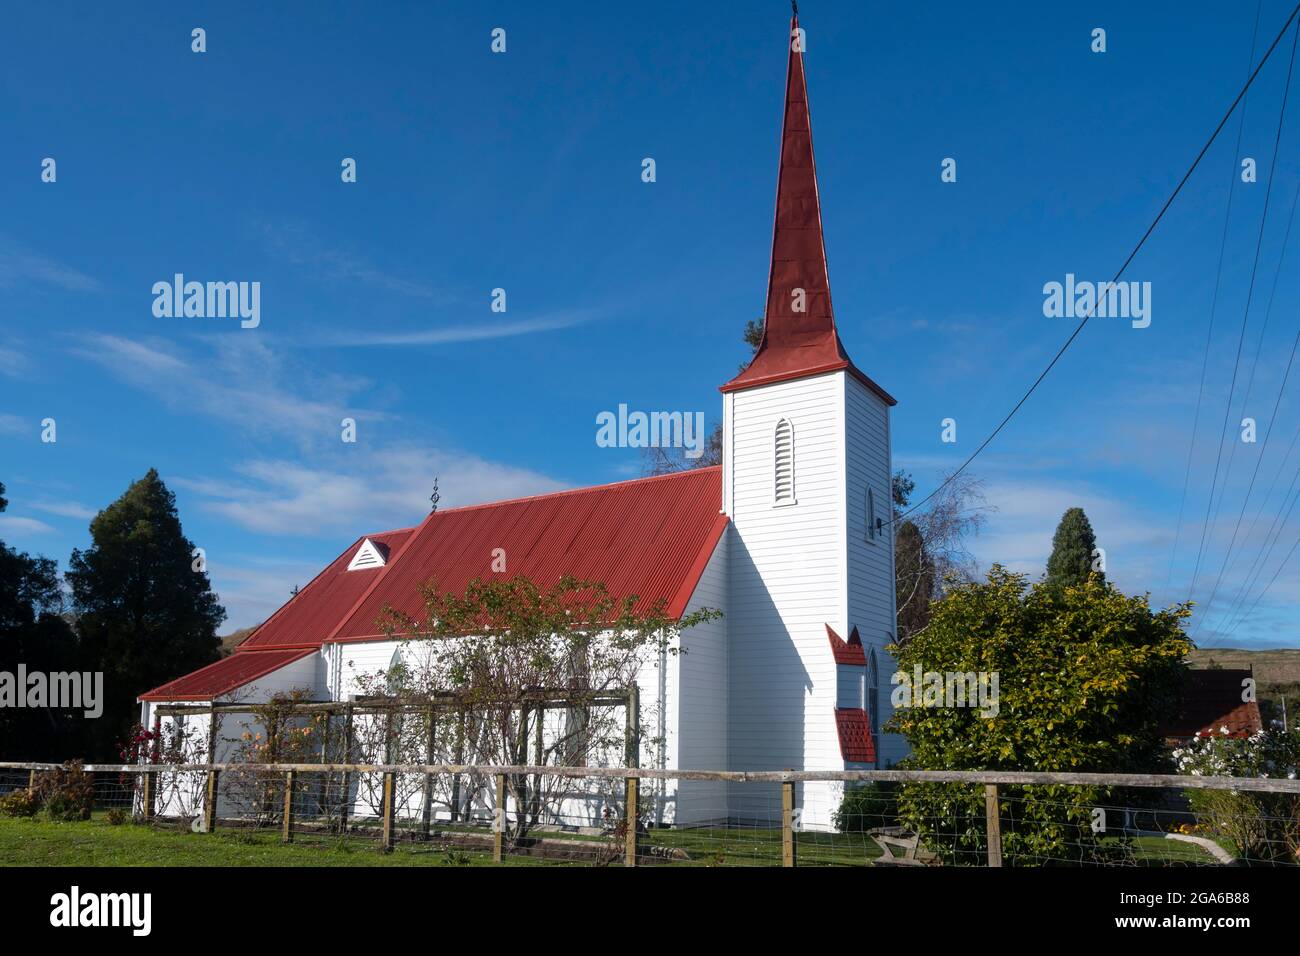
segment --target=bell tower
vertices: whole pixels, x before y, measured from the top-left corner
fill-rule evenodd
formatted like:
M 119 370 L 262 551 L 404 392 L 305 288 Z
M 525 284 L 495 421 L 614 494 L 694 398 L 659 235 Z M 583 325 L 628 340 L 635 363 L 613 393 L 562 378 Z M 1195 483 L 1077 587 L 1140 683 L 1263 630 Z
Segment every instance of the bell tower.
M 888 716 L 890 666 L 882 648 L 893 639 L 895 617 L 891 512 L 889 411 L 896 401 L 852 363 L 840 338 L 832 307 L 804 66 L 806 39 L 795 14 L 791 21 L 772 248 L 761 344 L 747 368 L 721 388 L 724 403 L 723 510 L 729 517 L 729 762 L 738 769 L 832 769 L 880 767 L 902 755 L 898 742 L 881 741 L 879 726 Z M 825 821 L 838 804 L 839 785 L 809 785 L 800 797 L 806 823 Z M 733 812 L 744 817 L 749 803 L 770 801 L 750 784 L 732 790 Z

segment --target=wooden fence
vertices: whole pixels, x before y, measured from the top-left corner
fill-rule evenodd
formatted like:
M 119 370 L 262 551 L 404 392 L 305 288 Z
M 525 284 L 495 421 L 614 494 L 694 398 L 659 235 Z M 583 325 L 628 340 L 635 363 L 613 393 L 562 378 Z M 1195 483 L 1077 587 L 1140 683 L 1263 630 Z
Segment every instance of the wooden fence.
M 622 767 L 504 766 L 469 764 L 436 764 L 203 763 L 197 764 L 86 764 L 80 768 L 89 773 L 120 773 L 138 778 L 139 814 L 149 821 L 154 813 L 156 774 L 205 773 L 204 831 L 215 830 L 218 780 L 221 772 L 255 770 L 260 774 L 282 774 L 285 792 L 281 828 L 284 843 L 294 840 L 294 793 L 301 776 L 319 774 L 382 774 L 381 847 L 391 849 L 394 840 L 395 794 L 394 780 L 397 774 L 448 775 L 481 775 L 495 780 L 496 811 L 492 826 L 493 860 L 501 862 L 504 852 L 504 810 L 509 776 L 544 775 L 563 778 L 620 780 L 624 783 L 626 841 L 622 853 L 626 866 L 637 866 L 637 822 L 639 818 L 639 789 L 641 780 L 714 781 L 781 784 L 781 861 L 783 866 L 797 866 L 796 784 L 812 782 L 877 782 L 984 785 L 988 866 L 1002 866 L 1000 795 L 1003 786 L 1050 785 L 1242 791 L 1300 795 L 1300 780 L 1149 774 L 1071 773 L 1016 771 L 719 771 Z M 27 771 L 30 785 L 34 787 L 39 773 L 60 769 L 56 763 L 0 762 L 0 772 Z

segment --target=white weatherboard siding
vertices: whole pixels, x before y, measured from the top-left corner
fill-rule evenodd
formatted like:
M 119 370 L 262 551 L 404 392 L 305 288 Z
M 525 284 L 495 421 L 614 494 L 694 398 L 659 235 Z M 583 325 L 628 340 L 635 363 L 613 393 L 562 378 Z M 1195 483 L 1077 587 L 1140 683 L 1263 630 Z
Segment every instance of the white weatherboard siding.
M 848 566 L 848 625 L 857 627 L 868 658 L 874 647 L 878 664 L 877 691 L 880 725 L 890 717 L 890 678 L 897 666 L 883 648 L 894 639 L 896 615 L 895 603 L 891 476 L 892 472 L 889 427 L 889 407 L 857 379 L 846 375 L 845 381 Z M 880 735 L 877 762 L 882 767 L 896 763 L 906 754 L 906 741 L 897 734 Z M 884 521 L 883 531 L 873 539 L 868 535 L 866 489 L 873 489 L 876 516 Z M 841 637 L 848 637 L 848 631 L 840 631 Z M 872 727 L 874 733 L 880 734 L 880 727 Z
M 844 770 L 834 717 L 837 681 L 825 628 L 828 623 L 844 634 L 846 619 L 844 531 L 844 373 L 835 372 L 736 392 L 732 398 L 727 439 L 732 526 L 729 530 L 730 636 L 728 761 L 736 769 L 769 770 L 789 769 Z M 780 815 L 779 787 L 745 783 L 729 786 L 733 818 L 768 820 Z M 775 505 L 774 445 L 777 423 L 788 418 L 794 432 L 794 505 Z M 812 826 L 829 820 L 831 794 L 818 784 L 799 788 L 804 822 Z
M 669 664 L 677 671 L 680 690 L 674 707 L 666 708 L 670 726 L 676 725 L 676 753 L 669 752 L 667 765 L 682 769 L 719 770 L 728 767 L 728 575 L 728 535 L 724 535 L 717 545 L 687 606 L 687 614 L 706 607 L 723 612 L 723 617 L 681 632 L 681 652 Z M 729 815 L 727 783 L 719 781 L 682 781 L 678 783 L 678 804 L 675 819 L 680 826 L 726 821 Z

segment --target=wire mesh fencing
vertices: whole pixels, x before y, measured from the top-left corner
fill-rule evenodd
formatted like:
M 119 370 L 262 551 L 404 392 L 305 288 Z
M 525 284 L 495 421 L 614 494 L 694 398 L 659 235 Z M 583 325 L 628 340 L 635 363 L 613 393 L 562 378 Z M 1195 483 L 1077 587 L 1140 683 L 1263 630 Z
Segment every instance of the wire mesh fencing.
M 1292 780 L 1134 775 L 897 771 L 727 772 L 537 766 L 234 763 L 170 765 L 68 765 L 0 763 L 0 815 L 42 817 L 100 826 L 132 824 L 190 832 L 193 838 L 404 854 L 406 862 L 438 864 L 756 866 L 1247 866 L 1300 864 L 1300 782 Z M 9 828 L 9 838 L 21 839 L 21 829 Z

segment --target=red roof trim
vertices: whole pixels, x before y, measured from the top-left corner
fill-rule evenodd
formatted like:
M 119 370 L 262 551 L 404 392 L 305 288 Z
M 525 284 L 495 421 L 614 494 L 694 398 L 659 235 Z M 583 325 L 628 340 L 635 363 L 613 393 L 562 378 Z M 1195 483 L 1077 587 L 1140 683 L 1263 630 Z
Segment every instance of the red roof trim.
M 281 647 L 258 648 L 238 652 L 204 667 L 153 689 L 138 697 L 136 701 L 212 700 L 237 688 L 245 685 L 287 665 L 302 659 L 317 651 L 318 647 L 314 645 L 303 649 L 288 649 Z M 212 673 L 230 670 L 230 662 L 237 659 L 251 663 L 254 657 L 266 658 L 263 663 L 253 666 L 253 670 L 240 673 L 237 681 L 224 680 L 198 691 L 186 691 L 183 687 L 193 682 L 202 687 L 202 678 Z M 174 690 L 168 690 L 175 685 L 182 685 Z
M 866 666 L 867 661 L 858 630 L 856 626 L 852 628 L 850 636 L 847 641 L 840 638 L 830 625 L 825 624 L 831 646 L 833 655 L 837 664 L 860 666 Z
M 876 759 L 875 745 L 871 730 L 869 717 L 864 709 L 858 708 L 835 708 L 836 723 L 842 757 L 846 762 L 863 763 L 874 763 Z
M 842 360 L 817 367 L 808 369 L 787 371 L 744 380 L 733 380 L 719 387 L 719 391 L 723 393 L 735 392 L 751 388 L 823 374 L 834 371 L 845 370 L 892 408 L 898 404 L 897 400 L 881 386 L 875 382 L 848 360 Z
M 668 605 L 667 614 L 672 619 L 680 618 L 685 610 L 730 520 L 726 514 L 720 514 L 694 563 L 688 572 L 672 602 Z

